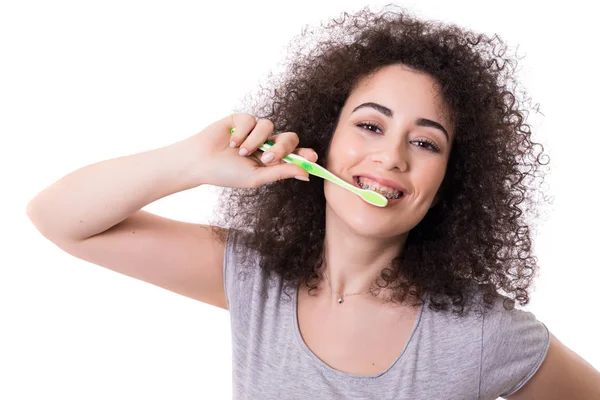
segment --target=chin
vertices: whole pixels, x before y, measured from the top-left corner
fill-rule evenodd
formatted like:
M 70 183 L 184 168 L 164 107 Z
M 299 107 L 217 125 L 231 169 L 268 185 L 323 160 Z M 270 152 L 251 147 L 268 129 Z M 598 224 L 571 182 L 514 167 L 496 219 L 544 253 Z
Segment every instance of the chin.
M 352 193 L 344 189 L 336 187 L 325 188 L 325 196 L 328 210 L 327 213 L 333 213 L 332 217 L 355 233 L 366 237 L 381 238 L 387 238 L 401 235 L 410 229 L 402 219 L 402 215 L 396 212 L 392 214 L 382 208 L 371 205 L 365 202 L 359 197 Z
M 343 219 L 346 226 L 357 234 L 364 237 L 373 238 L 385 239 L 399 236 L 405 233 L 404 229 L 398 225 L 394 226 L 390 226 L 389 224 L 376 224 L 360 221 Z

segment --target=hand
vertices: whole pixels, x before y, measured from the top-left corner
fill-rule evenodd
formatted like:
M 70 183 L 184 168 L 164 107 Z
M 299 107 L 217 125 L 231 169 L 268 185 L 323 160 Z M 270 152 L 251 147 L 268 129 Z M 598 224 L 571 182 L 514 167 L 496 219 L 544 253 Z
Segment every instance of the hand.
M 298 135 L 293 132 L 285 132 L 272 136 L 274 129 L 273 123 L 267 119 L 258 120 L 250 114 L 232 114 L 212 124 L 197 134 L 187 139 L 188 145 L 193 146 L 195 159 L 199 161 L 194 164 L 192 175 L 200 184 L 208 184 L 225 187 L 255 188 L 279 180 L 293 178 L 308 180 L 308 173 L 298 166 L 280 160 L 286 155 L 293 152 L 313 162 L 317 161 L 317 155 L 314 150 L 306 148 L 297 148 L 299 141 Z M 274 145 L 265 153 L 256 149 L 269 139 Z M 231 128 L 235 128 L 234 134 L 230 135 Z

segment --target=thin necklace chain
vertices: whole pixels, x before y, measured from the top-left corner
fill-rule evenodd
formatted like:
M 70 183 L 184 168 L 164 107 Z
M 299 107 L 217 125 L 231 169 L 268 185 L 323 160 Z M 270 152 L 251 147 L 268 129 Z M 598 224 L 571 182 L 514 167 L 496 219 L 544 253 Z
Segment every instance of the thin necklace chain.
M 324 275 L 328 283 L 330 289 L 332 293 L 334 293 L 338 298 L 338 303 L 341 304 L 344 302 L 344 297 L 349 296 L 363 294 L 370 293 L 374 290 L 370 289 L 368 291 L 352 293 L 346 293 L 340 294 L 336 292 L 333 291 L 331 284 L 328 277 L 326 273 L 324 271 Z

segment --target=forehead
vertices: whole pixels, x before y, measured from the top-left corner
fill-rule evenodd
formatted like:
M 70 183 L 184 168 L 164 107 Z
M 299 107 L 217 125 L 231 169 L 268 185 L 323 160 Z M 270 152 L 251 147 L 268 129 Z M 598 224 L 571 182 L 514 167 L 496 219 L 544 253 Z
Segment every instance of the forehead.
M 362 78 L 355 86 L 346 103 L 350 112 L 358 105 L 366 101 L 375 101 L 386 106 L 399 113 L 442 121 L 448 125 L 450 114 L 442 96 L 439 85 L 434 78 L 427 74 L 401 64 L 397 64 L 384 67 L 373 73 Z

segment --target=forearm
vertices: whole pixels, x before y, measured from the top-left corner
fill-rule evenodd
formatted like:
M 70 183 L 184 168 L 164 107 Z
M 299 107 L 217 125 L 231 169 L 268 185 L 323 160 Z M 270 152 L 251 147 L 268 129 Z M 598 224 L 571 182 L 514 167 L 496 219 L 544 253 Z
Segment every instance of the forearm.
M 149 151 L 99 162 L 79 169 L 65 176 L 35 196 L 27 206 L 27 214 L 39 231 L 48 238 L 75 240 L 84 239 L 104 231 L 119 223 L 146 205 L 171 194 L 199 186 L 191 181 L 189 172 L 193 161 L 193 151 L 184 140 L 171 145 Z

